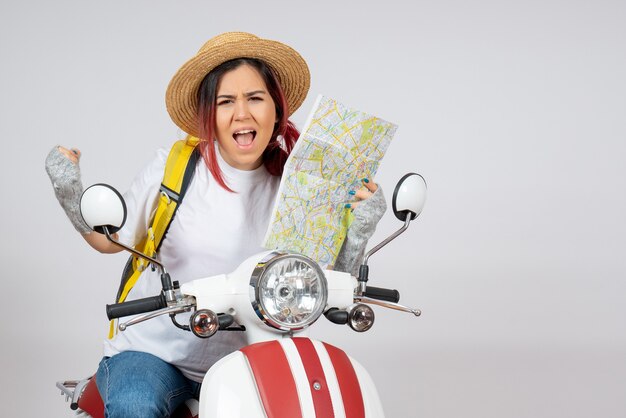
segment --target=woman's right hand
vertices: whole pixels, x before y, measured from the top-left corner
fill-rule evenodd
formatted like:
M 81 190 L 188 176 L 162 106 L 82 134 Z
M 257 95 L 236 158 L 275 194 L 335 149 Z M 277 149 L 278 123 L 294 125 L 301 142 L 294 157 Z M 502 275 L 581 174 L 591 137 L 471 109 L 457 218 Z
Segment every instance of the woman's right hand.
M 80 212 L 80 201 L 83 191 L 79 162 L 81 154 L 79 150 L 75 148 L 70 149 L 60 146 L 56 146 L 51 150 L 46 159 L 46 170 L 52 183 L 56 197 L 76 230 L 81 233 L 84 239 L 95 249 L 103 253 L 115 253 L 121 251 L 122 248 L 111 242 L 103 235 L 91 230 L 84 221 Z M 117 238 L 116 233 L 113 237 Z
M 80 150 L 79 150 L 75 148 L 68 149 L 62 146 L 58 146 L 57 149 L 58 147 L 59 152 L 69 159 L 71 161 L 76 164 L 78 164 L 81 154 Z
M 80 213 L 80 200 L 83 190 L 79 165 L 80 152 L 76 149 L 69 149 L 59 146 L 55 146 L 49 153 L 45 162 L 45 167 L 54 189 L 55 195 L 60 204 L 76 230 L 82 234 L 87 234 L 92 231 L 85 223 Z

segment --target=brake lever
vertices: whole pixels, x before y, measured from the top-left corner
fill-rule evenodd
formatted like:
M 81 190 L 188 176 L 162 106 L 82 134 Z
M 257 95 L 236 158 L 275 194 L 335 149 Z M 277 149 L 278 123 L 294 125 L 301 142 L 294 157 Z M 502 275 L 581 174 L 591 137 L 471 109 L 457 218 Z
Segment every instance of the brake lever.
M 137 324 L 164 314 L 177 314 L 191 311 L 191 309 L 196 305 L 176 305 L 164 308 L 141 315 L 138 316 L 124 323 L 120 323 L 118 327 L 120 331 L 125 331 L 127 327 Z
M 361 302 L 365 303 L 372 304 L 388 308 L 414 314 L 416 316 L 420 316 L 422 312 L 418 309 L 413 309 L 397 303 L 382 301 L 362 296 L 355 296 L 354 299 L 355 302 Z

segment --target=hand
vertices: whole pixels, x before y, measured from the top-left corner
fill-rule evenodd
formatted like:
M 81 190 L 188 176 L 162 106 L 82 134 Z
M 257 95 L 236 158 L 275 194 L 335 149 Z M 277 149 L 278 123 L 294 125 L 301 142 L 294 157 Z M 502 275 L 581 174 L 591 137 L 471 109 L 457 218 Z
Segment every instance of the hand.
M 362 179 L 363 187 L 356 191 L 350 191 L 351 196 L 352 195 L 359 200 L 346 204 L 346 208 L 349 208 L 353 210 L 359 206 L 363 201 L 368 199 L 372 197 L 374 193 L 378 190 L 378 185 L 366 178 Z
M 59 202 L 76 230 L 82 234 L 87 234 L 92 231 L 85 223 L 81 216 L 79 207 L 80 199 L 83 189 L 81 178 L 79 165 L 80 151 L 73 149 L 69 150 L 60 146 L 55 146 L 49 153 L 45 162 L 45 167 L 54 189 L 55 194 Z
M 386 209 L 386 202 L 383 194 L 383 190 L 374 183 L 363 179 L 362 182 L 364 187 L 354 192 L 354 196 L 360 200 L 346 205 L 349 210 L 356 209 L 352 211 L 353 219 L 349 227 L 341 250 L 335 262 L 334 269 L 350 273 L 357 277 L 359 267 L 362 260 L 367 242 L 373 234 L 377 224 L 383 215 Z
M 68 149 L 63 147 L 64 146 L 58 146 L 58 150 L 67 158 L 74 163 L 77 164 L 79 161 L 81 154 L 80 150 L 79 150 L 75 148 Z

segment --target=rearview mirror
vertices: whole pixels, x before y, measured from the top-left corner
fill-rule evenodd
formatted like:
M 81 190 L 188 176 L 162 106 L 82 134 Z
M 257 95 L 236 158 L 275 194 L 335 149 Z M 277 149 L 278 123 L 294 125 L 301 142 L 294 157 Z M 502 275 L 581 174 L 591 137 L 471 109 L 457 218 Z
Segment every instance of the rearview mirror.
M 103 227 L 107 227 L 109 233 L 113 234 L 122 228 L 126 220 L 127 210 L 123 197 L 116 189 L 109 185 L 105 184 L 95 184 L 86 189 L 81 196 L 80 205 L 80 211 L 84 221 L 91 229 L 102 234 L 105 233 Z
M 395 215 L 399 220 L 404 221 L 407 219 L 407 215 L 411 214 L 411 220 L 414 220 L 421 212 L 425 204 L 427 187 L 424 178 L 420 175 L 416 173 L 408 173 L 399 180 L 394 191 L 392 202 L 392 207 Z
M 426 183 L 423 177 L 416 173 L 408 173 L 399 180 L 394 191 L 392 201 L 392 205 L 395 216 L 405 224 L 402 227 L 370 250 L 364 255 L 362 264 L 359 270 L 357 295 L 361 296 L 366 294 L 369 270 L 368 263 L 369 257 L 403 233 L 408 227 L 411 221 L 415 219 L 421 212 L 424 206 L 426 198 Z M 416 316 L 418 311 L 412 311 Z

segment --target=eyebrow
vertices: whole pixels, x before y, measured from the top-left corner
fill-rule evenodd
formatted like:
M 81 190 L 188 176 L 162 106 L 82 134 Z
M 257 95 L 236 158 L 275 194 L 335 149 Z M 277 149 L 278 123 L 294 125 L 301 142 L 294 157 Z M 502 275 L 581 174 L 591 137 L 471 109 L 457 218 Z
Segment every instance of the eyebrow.
M 244 93 L 244 97 L 249 97 L 260 94 L 267 94 L 267 92 L 263 90 L 257 90 L 253 91 Z M 233 99 L 237 97 L 235 95 L 221 94 L 223 95 L 219 95 L 216 97 L 217 99 L 222 98 L 226 98 Z

